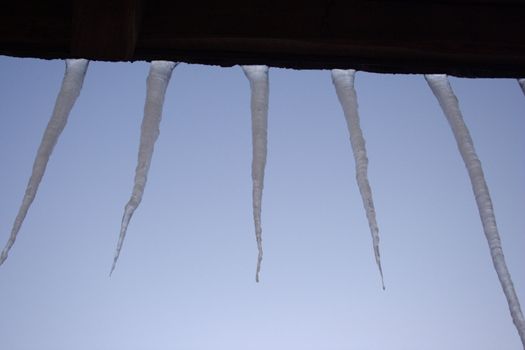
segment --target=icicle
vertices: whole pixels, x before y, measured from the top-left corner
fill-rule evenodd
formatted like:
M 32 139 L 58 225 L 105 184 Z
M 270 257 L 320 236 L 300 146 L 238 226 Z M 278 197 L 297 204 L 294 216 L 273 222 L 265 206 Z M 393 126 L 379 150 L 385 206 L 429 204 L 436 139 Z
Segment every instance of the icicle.
M 40 183 L 42 179 L 50 157 L 59 137 L 66 125 L 70 112 L 74 105 L 80 93 L 89 61 L 84 59 L 67 59 L 65 72 L 61 88 L 56 100 L 54 110 L 46 128 L 33 165 L 32 173 L 30 178 L 20 207 L 12 228 L 10 236 L 0 256 L 0 266 L 7 258 L 8 254 L 16 239 L 18 233 L 29 209 L 36 195 Z
M 525 96 L 525 78 L 520 78 L 522 79 L 517 79 L 520 86 Z
M 152 61 L 147 81 L 147 93 L 142 124 L 137 167 L 136 165 L 134 185 L 130 199 L 126 205 L 122 220 L 120 233 L 110 275 L 113 273 L 125 238 L 128 225 L 135 210 L 141 202 L 154 149 L 155 143 L 159 135 L 159 128 L 162 116 L 162 111 L 164 100 L 166 90 L 173 70 L 178 63 L 166 61 Z
M 450 125 L 457 143 L 458 148 L 468 171 L 484 231 L 490 250 L 493 263 L 508 303 L 511 315 L 525 349 L 525 322 L 517 295 L 515 291 L 511 277 L 506 264 L 496 223 L 495 216 L 489 191 L 484 176 L 480 161 L 475 151 L 472 140 L 459 108 L 459 104 L 446 75 L 442 74 L 424 75 L 438 101 Z
M 250 83 L 251 91 L 252 136 L 253 151 L 252 168 L 252 177 L 253 187 L 252 191 L 253 205 L 253 213 L 255 228 L 258 251 L 258 255 L 256 273 L 256 282 L 259 282 L 259 276 L 263 254 L 262 243 L 261 210 L 262 194 L 264 182 L 264 171 L 266 162 L 267 146 L 268 101 L 269 97 L 268 66 L 258 65 L 260 66 L 241 66 Z
M 353 154 L 355 159 L 356 173 L 356 178 L 361 195 L 373 241 L 373 247 L 376 261 L 381 277 L 382 288 L 385 289 L 379 249 L 379 233 L 373 201 L 372 194 L 367 174 L 368 160 L 366 152 L 365 142 L 360 125 L 357 98 L 354 86 L 355 70 L 344 70 L 334 69 L 332 72 L 332 80 L 335 87 L 338 98 L 343 109 L 350 137 Z

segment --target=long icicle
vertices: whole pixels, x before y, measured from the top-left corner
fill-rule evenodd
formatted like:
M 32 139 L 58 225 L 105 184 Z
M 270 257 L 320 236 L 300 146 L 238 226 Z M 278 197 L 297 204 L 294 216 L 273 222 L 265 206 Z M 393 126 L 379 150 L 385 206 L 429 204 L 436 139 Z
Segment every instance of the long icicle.
M 269 88 L 268 67 L 263 65 L 258 65 L 254 66 L 241 66 L 244 72 L 249 81 L 251 90 L 251 107 L 252 129 L 253 159 L 252 157 L 252 181 L 253 185 L 252 192 L 253 213 L 258 253 L 256 273 L 256 282 L 259 282 L 259 275 L 263 256 L 262 241 L 261 212 L 262 195 L 264 182 L 264 174 L 267 152 L 267 135 L 268 113 Z
M 80 93 L 88 65 L 89 61 L 84 59 L 65 59 L 66 68 L 60 91 L 57 97 L 52 115 L 47 125 L 34 162 L 31 176 L 28 183 L 22 202 L 12 228 L 10 236 L 0 256 L 0 265 L 2 265 L 7 258 L 8 254 L 16 239 L 19 231 L 30 207 L 36 195 L 40 183 L 46 170 L 47 164 L 60 135 L 66 126 L 69 115 Z
M 525 78 L 520 78 L 522 79 L 517 79 L 518 82 L 522 90 L 524 95 L 525 95 Z
M 379 243 L 380 239 L 371 189 L 367 175 L 368 161 L 363 133 L 360 127 L 360 121 L 358 111 L 358 105 L 356 93 L 354 86 L 355 70 L 344 70 L 334 69 L 332 72 L 332 79 L 336 92 L 344 113 L 350 137 L 351 144 L 356 166 L 356 178 L 366 213 L 373 243 L 375 258 L 381 277 L 382 288 L 385 289 L 383 274 L 380 257 Z
M 121 225 L 120 233 L 110 274 L 112 274 L 116 266 L 126 234 L 129 223 L 134 212 L 140 203 L 143 195 L 147 179 L 148 172 L 151 162 L 155 143 L 160 133 L 159 128 L 162 116 L 162 112 L 165 95 L 170 78 L 173 70 L 178 63 L 167 61 L 152 61 L 147 81 L 147 93 L 141 130 L 140 142 L 138 156 L 138 161 L 135 172 L 134 184 L 131 197 L 125 207 Z
M 458 148 L 468 171 L 483 227 L 490 251 L 495 269 L 508 303 L 511 315 L 525 349 L 525 322 L 514 286 L 506 264 L 498 231 L 491 199 L 480 161 L 477 155 L 468 129 L 463 119 L 457 98 L 454 93 L 446 75 L 442 74 L 435 74 L 431 75 L 425 75 L 425 79 L 436 97 L 450 125 L 457 143 Z

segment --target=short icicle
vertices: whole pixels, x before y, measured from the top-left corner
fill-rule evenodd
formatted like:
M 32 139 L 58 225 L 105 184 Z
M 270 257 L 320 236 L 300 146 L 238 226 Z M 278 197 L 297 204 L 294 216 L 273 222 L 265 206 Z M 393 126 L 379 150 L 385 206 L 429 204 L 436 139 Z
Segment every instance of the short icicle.
M 251 90 L 251 107 L 252 129 L 253 159 L 252 157 L 252 179 L 253 187 L 252 191 L 253 209 L 253 213 L 258 253 L 256 273 L 256 282 L 259 282 L 259 277 L 263 255 L 262 242 L 261 211 L 262 196 L 264 181 L 264 175 L 267 153 L 267 132 L 268 116 L 269 82 L 268 75 L 269 67 L 262 65 L 257 65 L 253 66 L 241 66 L 244 72 L 249 81 Z
M 487 240 L 495 269 L 508 303 L 511 315 L 525 350 L 525 320 L 522 313 L 519 300 L 515 291 L 513 283 L 505 261 L 492 203 L 480 161 L 476 153 L 473 142 L 460 110 L 458 101 L 445 74 L 424 75 L 427 82 L 438 101 L 450 125 L 469 175 L 481 219 L 484 232 Z
M 8 254 L 16 239 L 19 231 L 30 207 L 36 195 L 40 183 L 44 175 L 48 162 L 60 135 L 64 129 L 67 123 L 69 115 L 80 93 L 88 65 L 89 61 L 84 59 L 65 59 L 66 68 L 60 91 L 57 97 L 52 115 L 47 125 L 34 162 L 31 176 L 28 183 L 22 202 L 12 228 L 10 236 L 0 256 L 0 265 L 2 265 L 7 258 Z
M 160 133 L 159 129 L 162 116 L 162 112 L 165 95 L 172 72 L 178 63 L 167 61 L 152 61 L 147 81 L 147 93 L 141 130 L 140 142 L 138 156 L 138 161 L 135 172 L 134 184 L 131 197 L 125 207 L 121 225 L 121 229 L 113 262 L 110 273 L 112 274 L 116 266 L 126 234 L 129 223 L 134 212 L 140 203 L 143 195 L 147 179 L 148 172 L 151 162 L 155 143 Z
M 352 149 L 355 161 L 356 173 L 356 178 L 365 210 L 372 238 L 375 258 L 379 270 L 383 291 L 385 288 L 382 267 L 380 258 L 379 241 L 379 231 L 377 223 L 371 188 L 369 182 L 367 173 L 368 163 L 364 137 L 360 125 L 360 121 L 358 111 L 358 105 L 356 93 L 354 86 L 355 70 L 346 70 L 334 69 L 332 72 L 332 80 L 335 87 L 338 98 L 343 110 L 349 132 Z
M 522 79 L 517 79 L 518 82 L 521 88 L 524 95 L 525 95 L 525 78 L 520 78 Z

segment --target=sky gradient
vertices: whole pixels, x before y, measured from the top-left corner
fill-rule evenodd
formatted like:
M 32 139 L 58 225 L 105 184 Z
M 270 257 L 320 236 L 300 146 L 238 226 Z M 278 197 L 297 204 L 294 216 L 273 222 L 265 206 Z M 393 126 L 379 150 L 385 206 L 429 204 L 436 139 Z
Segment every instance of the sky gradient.
M 264 257 L 259 284 L 254 282 L 257 250 L 252 219 L 250 100 L 249 84 L 240 67 L 226 68 L 181 64 L 175 68 L 166 96 L 162 123 L 142 203 L 132 218 L 116 271 L 108 278 L 124 207 L 132 190 L 149 64 L 91 62 L 82 91 L 53 154 L 38 193 L 7 261 L 0 268 L 0 335 L 2 347 L 13 350 L 24 349 L 370 349 L 522 349 L 491 261 L 468 177 L 446 119 L 422 76 L 357 73 L 355 83 L 369 162 L 369 174 L 377 215 L 386 288 L 383 292 L 374 259 L 370 234 L 355 178 L 354 162 L 345 121 L 328 71 L 270 69 L 268 152 L 262 210 Z M 525 304 L 525 271 L 522 255 L 525 247 L 525 137 L 525 99 L 515 79 L 464 79 L 450 78 L 484 168 L 507 261 L 520 300 Z M 64 72 L 64 62 L 0 57 L 0 164 L 0 244 L 4 245 L 19 207 L 41 137 L 50 116 Z

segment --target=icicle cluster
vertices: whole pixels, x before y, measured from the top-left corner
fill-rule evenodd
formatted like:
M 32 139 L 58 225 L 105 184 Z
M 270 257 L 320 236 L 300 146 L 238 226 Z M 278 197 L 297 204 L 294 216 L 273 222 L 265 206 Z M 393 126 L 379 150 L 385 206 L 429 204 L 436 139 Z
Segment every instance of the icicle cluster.
M 458 102 L 446 75 L 442 74 L 424 76 L 428 83 L 439 103 L 450 125 L 457 143 L 458 148 L 468 171 L 483 227 L 492 258 L 493 264 L 507 300 L 512 318 L 525 349 L 525 322 L 514 286 L 506 264 L 497 227 L 492 203 L 480 161 L 477 155 L 468 129 L 463 119 Z
M 469 131 L 463 119 L 458 102 L 446 75 L 433 74 L 424 76 L 437 99 L 450 125 L 469 175 L 483 227 L 495 269 L 508 303 L 511 315 L 525 349 L 525 322 L 509 271 L 506 265 L 491 199 L 482 168 L 474 147 Z M 10 236 L 0 256 L 0 266 L 4 263 L 35 197 L 54 147 L 66 125 L 70 113 L 80 93 L 89 62 L 84 59 L 68 59 L 64 76 L 52 115 L 45 131 L 34 162 L 32 172 L 20 207 L 12 228 Z M 173 70 L 178 63 L 166 61 L 152 61 L 147 81 L 147 90 L 137 163 L 132 194 L 124 210 L 118 242 L 110 274 L 114 271 L 123 245 L 129 223 L 142 198 L 144 191 L 156 141 L 158 137 L 165 95 Z M 250 84 L 253 155 L 252 164 L 252 196 L 253 214 L 258 253 L 256 273 L 256 280 L 258 283 L 263 255 L 261 215 L 262 199 L 267 151 L 267 139 L 269 88 L 268 67 L 263 65 L 241 66 Z M 371 189 L 368 178 L 368 161 L 364 137 L 360 125 L 356 92 L 354 86 L 355 70 L 339 70 L 335 69 L 331 71 L 333 83 L 347 123 L 356 169 L 356 178 L 365 210 L 372 238 L 375 258 L 380 273 L 383 289 L 384 285 L 379 246 L 379 233 Z M 517 79 L 519 84 L 525 95 L 525 79 Z
M 67 59 L 65 72 L 60 91 L 56 100 L 54 110 L 46 128 L 33 165 L 32 173 L 30 178 L 20 207 L 12 228 L 10 236 L 0 256 L 0 266 L 6 260 L 9 252 L 14 243 L 29 209 L 36 195 L 38 188 L 43 177 L 50 157 L 61 133 L 64 129 L 67 123 L 70 112 L 79 96 L 87 69 L 89 61 L 84 59 Z
M 356 178 L 365 210 L 372 238 L 375 258 L 381 277 L 382 288 L 385 289 L 379 249 L 379 233 L 371 189 L 367 175 L 368 161 L 363 133 L 360 127 L 360 121 L 358 111 L 358 105 L 356 93 L 354 86 L 355 70 L 344 70 L 334 69 L 332 72 L 332 80 L 335 87 L 338 98 L 343 109 L 350 137 L 351 144 L 356 166 Z
M 121 225 L 120 233 L 110 275 L 114 270 L 119 257 L 126 234 L 128 225 L 134 212 L 140 203 L 143 195 L 147 179 L 148 172 L 151 162 L 155 143 L 160 133 L 159 128 L 162 116 L 162 112 L 165 95 L 170 78 L 173 70 L 178 63 L 166 61 L 152 61 L 147 81 L 147 93 L 141 130 L 140 142 L 138 156 L 138 161 L 135 172 L 134 184 L 131 197 L 125 207 Z
M 267 151 L 267 135 L 268 113 L 269 90 L 268 67 L 261 65 L 255 66 L 241 66 L 244 72 L 249 81 L 251 90 L 251 107 L 252 129 L 253 159 L 252 157 L 252 177 L 253 187 L 252 191 L 253 207 L 253 213 L 258 253 L 256 273 L 256 281 L 259 282 L 259 275 L 263 256 L 262 241 L 261 212 L 262 195 L 264 182 L 264 172 L 266 163 Z

